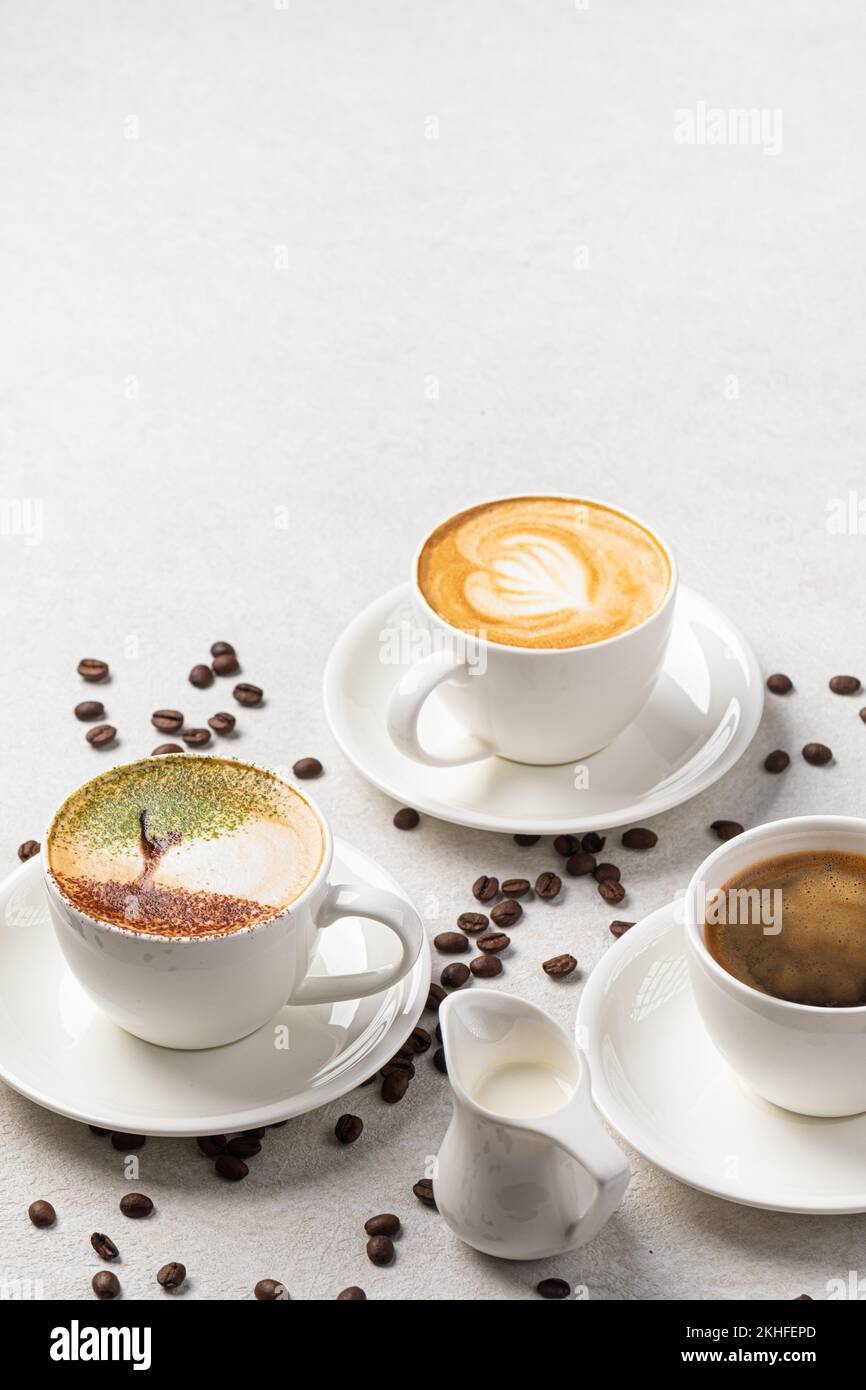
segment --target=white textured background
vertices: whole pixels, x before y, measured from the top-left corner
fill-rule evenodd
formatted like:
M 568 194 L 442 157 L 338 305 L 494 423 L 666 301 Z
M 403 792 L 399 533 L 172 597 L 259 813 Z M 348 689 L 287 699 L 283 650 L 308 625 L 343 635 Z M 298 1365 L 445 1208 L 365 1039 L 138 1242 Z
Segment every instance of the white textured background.
M 237 752 L 282 763 L 315 752 L 328 766 L 317 792 L 340 832 L 383 860 L 418 898 L 441 897 L 440 930 L 468 905 L 474 875 L 551 866 L 550 849 L 516 852 L 510 841 L 427 821 L 410 837 L 391 829 L 392 805 L 346 766 L 325 729 L 318 691 L 327 650 L 356 609 L 402 578 L 418 535 L 470 498 L 528 487 L 600 494 L 653 519 L 677 545 L 684 581 L 712 594 L 745 626 L 765 670 L 790 669 L 798 695 L 770 703 L 754 748 L 721 786 L 655 822 L 661 845 L 630 874 L 632 916 L 669 900 L 713 842 L 705 827 L 718 815 L 751 822 L 801 811 L 863 812 L 866 733 L 853 704 L 825 691 L 835 671 L 866 672 L 862 617 L 866 536 L 828 530 L 828 507 L 864 482 L 863 118 L 866 23 L 857 0 L 696 0 L 472 0 L 35 0 L 26 7 L 2 0 L 0 74 L 2 328 L 2 771 L 0 846 L 10 868 L 18 841 L 39 834 L 52 805 L 99 764 L 71 710 L 88 693 L 74 673 L 79 656 L 104 656 L 116 673 L 105 697 L 128 757 L 158 742 L 147 716 L 159 704 L 204 716 L 227 703 L 184 682 L 215 638 L 233 640 L 270 703 L 243 717 Z M 149 1141 L 136 1186 L 154 1195 L 159 1215 L 134 1227 L 116 1215 L 121 1162 L 105 1142 L 1 1089 L 2 1276 L 42 1280 L 45 1297 L 89 1297 L 91 1229 L 123 1239 L 126 1294 L 161 1298 L 153 1274 L 169 1258 L 187 1263 L 190 1298 L 245 1297 L 259 1276 L 283 1278 L 295 1298 L 329 1298 L 356 1281 L 374 1298 L 527 1298 L 541 1275 L 557 1273 L 608 1299 L 821 1297 L 828 1279 L 862 1267 L 866 1217 L 803 1218 L 757 1213 L 696 1194 L 639 1161 L 624 1207 L 588 1251 L 539 1266 L 497 1264 L 462 1247 L 410 1191 L 448 1122 L 447 1083 L 424 1063 L 405 1103 L 386 1108 L 371 1087 L 352 1098 L 366 1133 L 350 1150 L 330 1140 L 340 1103 L 273 1134 L 243 1185 L 219 1184 L 191 1143 Z M 502 978 L 572 1022 L 581 984 L 547 981 L 539 961 L 571 948 L 587 972 L 609 945 L 607 908 L 572 885 L 558 911 L 527 917 Z M 699 103 L 781 109 L 784 149 L 679 147 L 673 112 Z M 375 1271 L 363 1254 L 365 1217 L 394 1209 L 406 1223 L 395 1266 Z M 768 778 L 763 753 L 827 740 L 837 764 Z M 50 1197 L 61 1216 L 53 1232 L 35 1232 L 23 1213 L 34 1196 Z M 42 537 L 20 534 L 12 503 L 42 506 Z

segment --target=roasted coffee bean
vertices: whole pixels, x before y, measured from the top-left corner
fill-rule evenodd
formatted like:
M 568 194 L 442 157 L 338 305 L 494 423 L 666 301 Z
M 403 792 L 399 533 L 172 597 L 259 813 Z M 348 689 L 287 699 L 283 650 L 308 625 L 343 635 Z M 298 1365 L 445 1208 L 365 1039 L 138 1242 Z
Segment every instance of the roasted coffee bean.
M 393 817 L 393 823 L 396 828 L 406 831 L 414 829 L 418 826 L 420 819 L 418 812 L 412 808 L 405 807 L 398 810 Z
M 501 959 L 496 955 L 484 955 L 472 959 L 469 963 L 469 968 L 473 976 L 484 979 L 496 977 L 503 972 L 503 965 Z
M 437 1069 L 443 1074 L 447 1074 L 447 1067 L 444 1049 L 440 1047 L 433 1053 L 433 1062 Z
M 567 858 L 575 854 L 580 847 L 580 843 L 578 838 L 571 834 L 563 834 L 556 837 L 553 842 L 554 851 Z
M 792 1301 L 813 1301 L 812 1296 L 805 1294 L 800 1295 L 795 1297 Z
M 165 755 L 175 753 L 183 753 L 185 750 L 179 745 L 175 743 L 164 743 L 153 749 L 151 756 Z
M 824 766 L 831 762 L 833 757 L 831 749 L 826 745 L 819 743 L 807 743 L 802 750 L 802 756 L 808 763 L 814 766 Z
M 301 780 L 307 780 L 314 779 L 322 775 L 324 769 L 322 764 L 317 758 L 311 757 L 305 757 L 295 761 L 293 765 L 293 773 L 295 777 Z
M 198 748 L 207 746 L 211 740 L 211 733 L 209 729 L 205 728 L 192 728 L 185 731 L 182 736 L 184 743 L 191 747 Z
M 461 933 L 453 931 L 439 933 L 434 939 L 433 945 L 440 953 L 453 954 L 464 952 L 469 949 L 469 942 L 467 937 Z
M 210 1158 L 214 1158 L 218 1157 L 226 1151 L 227 1139 L 225 1135 L 201 1136 L 196 1141 L 201 1152 L 206 1156 Z
M 74 709 L 75 718 L 87 722 L 104 716 L 105 710 L 103 703 L 98 701 L 83 701 L 76 705 Z
M 530 892 L 531 886 L 529 880 L 522 878 L 512 878 L 504 881 L 501 886 L 503 893 L 509 898 L 521 898 Z
M 164 1288 L 171 1290 L 179 1288 L 186 1281 L 186 1268 L 181 1262 L 169 1262 L 160 1269 L 157 1274 L 157 1282 Z
M 548 871 L 543 873 L 536 879 L 535 888 L 536 893 L 541 899 L 550 900 L 556 898 L 562 888 L 561 880 L 555 873 Z
M 78 674 L 87 682 L 98 682 L 103 680 L 109 675 L 109 667 L 103 660 L 87 658 L 80 661 L 77 667 Z
M 465 912 L 460 914 L 457 920 L 457 924 L 464 932 L 475 933 L 481 931 L 489 925 L 489 919 L 485 914 L 472 912 Z
M 20 862 L 25 862 L 41 852 L 41 843 L 33 839 L 22 842 L 19 846 L 17 852 Z
M 432 1038 L 429 1032 L 422 1027 L 416 1026 L 407 1040 L 407 1044 L 416 1055 L 422 1054 L 428 1050 L 432 1044 Z
M 767 688 L 773 693 L 780 695 L 784 695 L 790 692 L 793 688 L 793 683 L 788 675 L 777 673 L 769 676 L 766 682 Z
M 143 1193 L 130 1192 L 125 1194 L 120 1200 L 119 1207 L 122 1214 L 133 1219 L 139 1219 L 149 1216 L 155 1207 L 151 1199 Z
M 90 729 L 86 735 L 86 739 L 89 744 L 96 748 L 108 747 L 115 740 L 117 732 L 116 728 L 108 724 L 99 724 Z
M 543 961 L 542 968 L 547 975 L 553 978 L 563 978 L 573 973 L 577 966 L 577 961 L 573 955 L 565 953 Z
M 243 706 L 248 707 L 252 707 L 260 705 L 263 699 L 263 693 L 262 689 L 255 685 L 248 683 L 238 683 L 233 690 L 233 695 L 237 702 Z
M 626 931 L 632 928 L 635 924 L 634 922 L 622 920 L 613 920 L 609 925 L 609 932 L 617 939 L 624 935 Z
M 726 841 L 744 832 L 744 827 L 740 823 L 730 820 L 721 819 L 713 822 L 710 827 L 721 841 Z
M 497 878 L 483 875 L 476 879 L 472 886 L 472 893 L 476 900 L 484 902 L 488 902 L 497 896 L 499 889 L 499 883 Z
M 215 1164 L 215 1171 L 225 1180 L 235 1182 L 243 1180 L 249 1173 L 248 1165 L 239 1157 L 226 1153 L 217 1158 Z
M 775 750 L 767 755 L 764 762 L 764 766 L 767 771 L 773 773 L 780 773 L 787 769 L 790 764 L 790 758 L 786 751 L 780 750 Z
M 213 672 L 209 666 L 200 663 L 194 666 L 191 670 L 188 677 L 189 681 L 194 687 L 201 688 L 207 688 L 213 684 L 214 680 Z
M 282 1282 L 271 1279 L 262 1279 L 255 1284 L 254 1295 L 257 1301 L 289 1301 L 288 1291 Z
M 142 1135 L 127 1134 L 120 1132 L 112 1132 L 111 1137 L 111 1144 L 114 1149 L 120 1152 L 127 1152 L 141 1148 L 146 1144 L 146 1137 Z
M 415 1067 L 411 1057 L 404 1054 L 398 1054 L 390 1060 L 380 1069 L 380 1074 L 383 1078 L 398 1074 L 410 1080 L 415 1076 Z
M 383 1078 L 381 1089 L 381 1097 L 387 1104 L 394 1104 L 403 1099 L 408 1089 L 411 1078 L 409 1070 L 394 1070 Z M 411 1074 L 414 1075 L 414 1067 Z
M 620 881 L 612 879 L 608 879 L 598 882 L 597 888 L 600 895 L 608 904 L 616 904 L 621 903 L 626 895 L 626 890 Z
M 103 1233 L 95 1232 L 90 1237 L 91 1245 L 95 1252 L 103 1259 L 107 1261 L 116 1259 L 119 1255 L 119 1251 L 117 1246 L 109 1236 Z
M 445 967 L 440 977 L 442 984 L 450 989 L 458 989 L 465 985 L 470 977 L 470 972 L 466 964 L 462 962 L 455 962 Z
M 235 716 L 227 712 L 218 712 L 212 716 L 207 721 L 210 728 L 217 734 L 223 736 L 231 734 L 234 730 L 236 722 Z
M 118 1296 L 121 1288 L 118 1278 L 112 1271 L 102 1271 L 96 1272 L 91 1281 L 91 1287 L 97 1298 L 101 1300 L 109 1300 Z
M 351 1144 L 357 1141 L 363 1130 L 363 1121 L 357 1116 L 349 1114 L 344 1114 L 337 1121 L 334 1131 L 336 1138 L 343 1144 Z
M 475 943 L 478 949 L 485 953 L 497 953 L 507 949 L 510 944 L 510 938 L 503 932 L 491 932 L 478 937 Z
M 223 652 L 215 656 L 211 664 L 214 674 L 220 676 L 224 676 L 236 673 L 240 668 L 236 654 L 233 652 Z
M 170 709 L 161 709 L 154 712 L 151 717 L 151 723 L 162 732 L 170 733 L 177 732 L 183 727 L 184 719 L 182 712 Z
M 401 1232 L 401 1220 L 393 1213 L 384 1213 L 371 1217 L 366 1221 L 364 1229 L 369 1236 L 383 1235 L 393 1239 Z
M 538 843 L 540 836 L 536 835 L 522 834 L 518 833 L 513 836 L 514 842 L 521 847 L 530 847 Z
M 859 716 L 864 723 L 866 723 L 866 706 L 865 706 L 859 710 Z
M 425 1009 L 437 1012 L 441 1004 L 447 996 L 446 992 L 442 986 L 434 982 L 430 984 L 427 999 L 425 1005 Z
M 490 914 L 491 920 L 500 928 L 512 927 L 523 917 L 523 910 L 520 903 L 512 899 L 507 899 L 493 907 Z
M 414 1184 L 412 1190 L 417 1199 L 424 1204 L 432 1208 L 436 1209 L 436 1203 L 433 1188 L 433 1184 L 431 1179 L 423 1178 Z
M 564 1280 L 556 1278 L 549 1278 L 539 1282 L 536 1287 L 539 1295 L 546 1299 L 564 1299 L 569 1297 L 571 1293 L 571 1286 Z
M 612 881 L 619 881 L 621 878 L 621 872 L 617 865 L 610 863 L 597 864 L 593 874 L 597 882 Z
M 861 689 L 861 681 L 856 676 L 848 675 L 837 675 L 830 679 L 829 684 L 830 690 L 834 693 L 842 695 L 850 695 L 858 693 Z
M 56 1220 L 56 1213 L 52 1204 L 42 1199 L 33 1202 L 28 1209 L 28 1216 L 33 1225 L 43 1229 L 52 1226 Z
M 374 1235 L 368 1241 L 366 1247 L 368 1257 L 373 1264 L 379 1266 L 386 1266 L 393 1262 L 395 1252 L 393 1242 L 388 1235 Z
M 242 1133 L 243 1137 L 253 1139 L 263 1139 L 266 1133 L 267 1127 L 260 1127 L 252 1129 L 244 1130 Z
M 88 1127 L 93 1134 L 99 1137 L 107 1137 L 111 1132 L 110 1130 L 100 1127 L 92 1125 L 88 1125 Z
M 583 876 L 593 872 L 596 868 L 597 862 L 594 854 L 586 851 L 579 851 L 570 857 L 566 862 L 566 872 L 571 876 Z
M 367 1301 L 367 1296 L 363 1289 L 358 1286 L 349 1286 L 337 1295 L 336 1301 Z
M 231 643 L 223 641 L 217 641 L 212 644 L 210 648 L 210 653 L 212 657 L 216 657 L 227 654 L 235 654 L 235 648 Z
M 606 842 L 606 837 L 600 836 L 595 832 L 589 832 L 582 837 L 581 847 L 583 851 L 594 854 L 598 854 L 603 848 Z
M 226 1148 L 227 1153 L 233 1156 L 244 1159 L 255 1157 L 261 1152 L 262 1146 L 261 1141 L 255 1138 L 242 1135 L 229 1139 Z
M 627 848 L 635 850 L 646 850 L 655 847 L 658 841 L 658 834 L 647 828 L 638 827 L 627 830 L 622 836 L 622 844 Z

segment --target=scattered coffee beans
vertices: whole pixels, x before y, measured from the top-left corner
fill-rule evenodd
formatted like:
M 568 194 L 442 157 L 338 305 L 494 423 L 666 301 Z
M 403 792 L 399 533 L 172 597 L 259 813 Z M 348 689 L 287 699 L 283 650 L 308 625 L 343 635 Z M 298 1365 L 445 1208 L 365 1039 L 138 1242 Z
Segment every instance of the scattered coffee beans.
M 637 850 L 646 850 L 655 847 L 658 841 L 658 837 L 656 833 L 646 828 L 638 827 L 627 830 L 622 837 L 622 844 L 627 848 Z
M 381 1097 L 386 1103 L 391 1104 L 397 1103 L 403 1099 L 407 1092 L 410 1081 L 414 1075 L 414 1067 L 404 1069 L 395 1069 L 384 1077 L 381 1088 Z
M 512 899 L 508 899 L 494 906 L 490 914 L 491 920 L 500 928 L 512 927 L 523 917 L 523 910 L 520 903 Z
M 475 944 L 479 950 L 486 954 L 491 953 L 498 953 L 508 948 L 510 944 L 510 938 L 503 932 L 492 933 L 492 932 L 478 937 Z
M 435 1209 L 436 1205 L 433 1188 L 433 1184 L 431 1179 L 423 1178 L 414 1184 L 412 1189 L 414 1194 L 419 1201 L 428 1206 Z
M 226 1148 L 227 1153 L 239 1158 L 246 1159 L 257 1156 L 261 1151 L 262 1145 L 260 1140 L 252 1136 L 242 1135 L 228 1140 Z
M 226 654 L 235 654 L 235 649 L 231 643 L 224 641 L 217 641 L 212 644 L 210 648 L 210 653 L 212 657 L 216 657 Z
M 566 872 L 571 876 L 581 876 L 591 873 L 595 870 L 597 863 L 594 853 L 586 851 L 579 851 L 571 856 L 566 862 Z
M 165 755 L 175 753 L 183 753 L 185 750 L 179 745 L 175 743 L 164 743 L 153 749 L 151 756 Z
M 460 932 L 449 931 L 437 935 L 434 939 L 434 946 L 440 953 L 449 954 L 456 954 L 468 950 L 469 946 L 468 938 Z
M 88 1127 L 93 1134 L 99 1137 L 106 1137 L 112 1132 L 107 1129 L 92 1125 L 88 1125 Z
M 767 771 L 773 773 L 780 773 L 788 768 L 790 764 L 790 757 L 784 750 L 775 750 L 767 755 L 764 762 L 764 766 Z
M 864 723 L 866 723 L 866 706 L 865 706 L 859 710 L 859 716 Z
M 205 728 L 192 728 L 185 731 L 182 736 L 183 740 L 189 747 L 198 748 L 207 746 L 211 740 L 211 733 L 209 729 Z
M 443 1074 L 447 1074 L 447 1067 L 444 1050 L 441 1046 L 433 1053 L 433 1062 L 437 1069 Z
M 263 693 L 262 689 L 255 685 L 248 683 L 238 683 L 233 690 L 233 695 L 237 702 L 243 706 L 248 707 L 254 707 L 261 704 L 263 699 Z
M 476 900 L 484 902 L 488 902 L 497 896 L 499 889 L 499 882 L 497 878 L 482 875 L 475 880 L 472 886 L 472 893 Z
M 464 932 L 475 933 L 481 931 L 489 925 L 489 919 L 485 914 L 472 912 L 466 912 L 460 914 L 457 920 L 457 924 Z
M 83 701 L 76 705 L 74 709 L 74 713 L 76 718 L 82 721 L 91 721 L 104 716 L 105 710 L 103 703 L 98 701 Z
M 95 1232 L 90 1237 L 91 1245 L 95 1252 L 103 1259 L 107 1261 L 116 1259 L 119 1255 L 119 1251 L 117 1246 L 110 1237 L 103 1233 Z
M 371 1217 L 366 1221 L 364 1229 L 369 1236 L 385 1235 L 392 1239 L 400 1233 L 401 1223 L 398 1217 L 391 1213 L 384 1213 Z
M 407 1040 L 407 1045 L 415 1055 L 427 1052 L 432 1044 L 432 1038 L 429 1032 L 422 1027 L 416 1026 Z
M 420 819 L 418 812 L 412 808 L 405 807 L 398 810 L 393 817 L 393 823 L 395 827 L 401 830 L 412 830 L 418 826 Z
M 293 773 L 299 780 L 307 780 L 317 778 L 323 774 L 323 765 L 317 758 L 311 757 L 305 757 L 295 761 L 293 765 Z
M 92 746 L 98 748 L 106 747 L 114 741 L 118 732 L 115 727 L 108 724 L 99 724 L 90 729 L 86 735 L 87 742 Z
M 249 1169 L 246 1163 L 239 1157 L 226 1153 L 217 1158 L 215 1164 L 215 1171 L 225 1180 L 235 1182 L 243 1180 L 249 1174 Z
M 556 852 L 566 858 L 572 856 L 580 847 L 579 841 L 574 835 L 568 834 L 563 834 L 556 837 L 553 842 L 553 846 Z
M 210 728 L 218 735 L 225 736 L 233 732 L 235 727 L 236 721 L 235 716 L 227 712 L 218 712 L 212 716 L 207 721 Z
M 589 832 L 582 837 L 581 847 L 584 851 L 595 854 L 599 853 L 603 848 L 606 841 L 606 837 L 599 836 L 596 832 Z
M 191 670 L 188 678 L 190 683 L 197 688 L 207 688 L 213 684 L 214 678 L 213 672 L 209 666 L 202 664 L 197 664 Z
M 542 1298 L 549 1299 L 566 1299 L 571 1293 L 571 1286 L 564 1280 L 556 1278 L 549 1278 L 538 1282 L 537 1291 Z
M 720 840 L 725 841 L 743 833 L 744 829 L 743 825 L 735 821 L 722 819 L 712 822 L 710 828 Z
M 289 1295 L 285 1286 L 279 1281 L 271 1279 L 262 1279 L 255 1284 L 254 1292 L 255 1298 L 260 1301 L 285 1301 L 289 1299 Z
M 344 1114 L 337 1121 L 334 1132 L 337 1139 L 343 1144 L 351 1144 L 357 1141 L 363 1130 L 363 1121 L 357 1116 L 349 1114 Z
M 830 679 L 829 684 L 830 690 L 834 693 L 842 695 L 850 695 L 858 693 L 861 689 L 861 681 L 856 676 L 848 675 L 837 675 Z
M 577 960 L 573 955 L 565 953 L 554 957 L 543 962 L 542 968 L 547 975 L 553 978 L 563 978 L 573 973 L 577 966 Z
M 149 1216 L 155 1207 L 151 1199 L 143 1193 L 130 1192 L 124 1195 L 120 1201 L 119 1206 L 121 1213 L 132 1219 L 139 1219 Z
M 83 659 L 78 663 L 77 672 L 87 682 L 98 682 L 106 679 L 109 673 L 109 667 L 104 661 L 96 659 Z
M 503 973 L 503 963 L 497 955 L 483 955 L 472 959 L 469 963 L 469 968 L 473 976 L 484 979 L 493 978 Z
M 636 924 L 631 921 L 619 920 L 613 920 L 609 925 L 609 932 L 618 940 L 623 934 Z
M 514 841 L 518 846 L 525 847 L 529 847 L 537 844 L 541 836 L 525 834 L 515 834 L 513 837 Z
M 157 1282 L 164 1288 L 171 1290 L 179 1288 L 186 1281 L 186 1267 L 180 1262 L 170 1262 L 160 1268 L 157 1274 Z
M 91 1281 L 92 1290 L 99 1300 L 109 1300 L 115 1298 L 120 1292 L 121 1287 L 117 1277 L 112 1271 L 99 1271 L 93 1277 Z
M 395 1252 L 393 1242 L 388 1235 L 374 1235 L 368 1241 L 366 1247 L 368 1257 L 373 1264 L 379 1266 L 386 1266 L 393 1262 Z
M 226 1151 L 227 1143 L 226 1135 L 215 1135 L 196 1138 L 196 1142 L 201 1152 L 206 1156 L 210 1158 L 217 1158 Z
M 535 887 L 536 895 L 545 900 L 552 900 L 558 895 L 561 889 L 561 879 L 554 873 L 548 871 L 543 873 L 536 879 Z
M 40 1228 L 46 1228 L 52 1226 L 56 1221 L 56 1213 L 52 1204 L 44 1200 L 36 1200 L 28 1207 L 28 1216 L 33 1225 Z
M 425 1009 L 437 1012 L 440 1005 L 447 996 L 446 991 L 438 984 L 434 982 L 429 987 L 427 1000 L 425 1005 Z
M 146 1144 L 146 1137 L 142 1135 L 127 1134 L 120 1132 L 113 1132 L 111 1135 L 111 1144 L 114 1149 L 121 1152 L 127 1152 L 141 1148 Z
M 626 891 L 623 885 L 620 881 L 612 879 L 606 879 L 598 883 L 598 892 L 605 902 L 612 904 L 618 904 L 626 897 Z
M 831 762 L 833 757 L 831 749 L 826 745 L 819 743 L 807 743 L 802 750 L 802 757 L 810 764 L 816 766 L 823 766 Z
M 503 881 L 501 887 L 503 893 L 509 898 L 520 898 L 526 895 L 530 891 L 531 885 L 528 879 L 522 878 L 513 878 Z
M 454 962 L 444 968 L 440 977 L 442 985 L 450 989 L 458 989 L 465 985 L 470 977 L 469 967 L 462 962 Z
M 160 732 L 172 733 L 177 732 L 183 727 L 184 719 L 182 712 L 170 709 L 161 709 L 154 712 L 151 717 L 151 722 Z
M 33 839 L 22 842 L 18 847 L 17 853 L 20 861 L 25 862 L 39 853 L 41 848 L 41 843 Z
M 793 688 L 793 683 L 787 675 L 780 673 L 776 673 L 768 677 L 766 684 L 768 689 L 773 693 L 779 695 L 784 695 L 790 692 Z
M 215 675 L 224 676 L 236 673 L 240 669 L 237 657 L 234 652 L 221 652 L 212 660 L 212 669 Z
M 338 1293 L 336 1301 L 367 1301 L 367 1296 L 363 1289 L 358 1286 L 351 1286 Z
M 597 865 L 593 873 L 595 878 L 598 882 L 611 881 L 619 881 L 621 878 L 621 872 L 617 865 L 610 863 L 602 863 Z

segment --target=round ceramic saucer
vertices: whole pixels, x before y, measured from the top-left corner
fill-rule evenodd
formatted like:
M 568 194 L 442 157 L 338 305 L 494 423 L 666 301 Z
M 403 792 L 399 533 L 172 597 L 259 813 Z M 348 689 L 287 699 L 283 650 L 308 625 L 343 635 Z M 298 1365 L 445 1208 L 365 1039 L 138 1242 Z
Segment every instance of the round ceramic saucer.
M 760 1098 L 735 1076 L 711 1043 L 693 1002 L 677 905 L 671 904 L 646 918 L 611 945 L 585 986 L 578 1013 L 577 1038 L 589 1058 L 594 1100 L 607 1121 L 636 1150 L 677 1179 L 710 1194 L 752 1206 L 803 1214 L 866 1212 L 866 1114 L 841 1118 L 813 1118 L 785 1111 Z
M 426 1002 L 430 977 L 430 956 L 427 944 L 410 974 L 390 990 L 363 1000 L 316 1006 L 284 1008 L 268 1026 L 232 1045 L 201 1051 L 168 1050 L 137 1039 L 111 1023 L 84 994 L 64 963 L 50 922 L 38 857 L 13 872 L 0 886 L 0 1077 L 16 1090 L 41 1105 L 66 1116 L 120 1132 L 185 1137 L 262 1127 L 322 1106 L 361 1084 L 391 1057 L 412 1030 Z M 312 973 L 365 969 L 392 961 L 395 948 L 393 934 L 377 923 L 347 918 L 322 933 Z M 363 853 L 337 839 L 332 875 L 401 892 L 394 880 Z M 286 1024 L 288 1047 L 275 1048 L 273 1024 Z
M 400 802 L 450 822 L 493 831 L 553 834 L 613 826 L 655 815 L 688 800 L 718 780 L 744 753 L 758 727 L 763 707 L 763 684 L 754 654 L 739 630 L 715 605 L 688 588 L 680 588 L 673 631 L 664 670 L 647 705 L 636 720 L 609 746 L 581 763 L 586 773 L 577 779 L 573 763 L 550 767 L 530 766 L 494 757 L 465 767 L 439 768 L 418 764 L 395 749 L 386 730 L 385 713 L 390 692 L 413 657 L 408 584 L 371 603 L 342 633 L 331 653 L 324 677 L 324 705 L 330 727 L 346 756 L 371 783 Z M 423 712 L 418 732 L 431 751 L 451 745 L 460 733 L 434 691 Z

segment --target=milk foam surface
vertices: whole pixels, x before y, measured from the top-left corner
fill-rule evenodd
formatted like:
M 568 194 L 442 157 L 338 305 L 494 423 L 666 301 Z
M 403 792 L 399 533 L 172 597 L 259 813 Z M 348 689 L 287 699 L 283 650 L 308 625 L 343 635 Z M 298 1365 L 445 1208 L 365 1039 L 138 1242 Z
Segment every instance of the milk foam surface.
M 670 583 L 670 565 L 660 545 L 644 528 L 615 511 L 575 499 L 530 497 L 498 501 L 473 508 L 443 523 L 427 540 L 418 563 L 418 584 L 431 607 L 451 625 L 505 645 L 562 648 L 585 645 L 615 636 L 644 622 L 661 605 Z
M 179 756 L 146 761 L 113 771 L 86 784 L 63 805 L 50 831 L 48 853 L 50 870 L 66 898 L 90 916 L 136 930 L 181 936 L 228 932 L 263 920 L 288 907 L 313 880 L 324 855 L 324 833 L 318 816 L 300 794 L 268 772 L 219 758 Z

